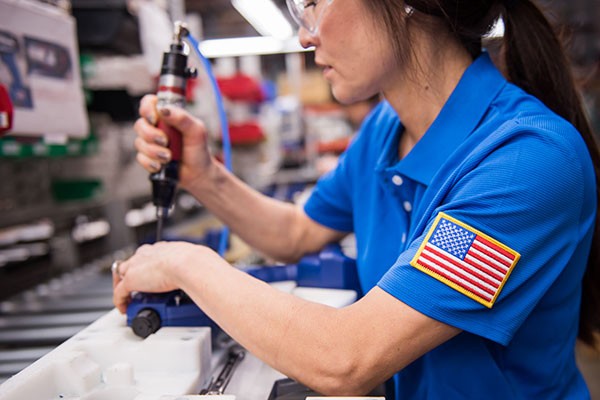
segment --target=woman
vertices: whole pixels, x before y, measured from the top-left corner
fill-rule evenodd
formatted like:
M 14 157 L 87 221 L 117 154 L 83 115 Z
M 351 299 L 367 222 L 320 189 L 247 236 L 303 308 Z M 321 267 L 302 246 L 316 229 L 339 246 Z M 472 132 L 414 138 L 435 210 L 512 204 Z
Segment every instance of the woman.
M 248 188 L 212 159 L 206 147 L 206 134 L 202 123 L 182 110 L 168 108 L 156 115 L 154 97 L 145 97 L 139 110 L 144 119 L 136 121 L 138 162 L 152 172 L 169 158 L 164 134 L 146 121 L 161 119 L 183 132 L 184 150 L 180 184 L 252 246 L 280 260 L 294 260 L 352 232 L 356 233 L 359 275 L 365 296 L 354 304 L 339 310 L 293 298 L 235 270 L 208 248 L 185 243 L 162 243 L 141 247 L 132 258 L 120 264 L 121 277 L 115 276 L 114 304 L 123 312 L 132 291 L 165 291 L 181 288 L 230 335 L 266 363 L 323 394 L 361 394 L 394 376 L 397 399 L 446 398 L 589 398 L 589 393 L 574 360 L 574 346 L 577 335 L 591 343 L 598 326 L 598 265 L 596 219 L 598 154 L 559 44 L 545 18 L 530 0 L 493 1 L 421 0 L 322 0 L 307 2 L 287 1 L 300 24 L 301 45 L 314 46 L 316 59 L 339 102 L 351 103 L 381 92 L 385 100 L 370 116 L 335 170 L 321 179 L 303 210 L 271 200 Z M 509 84 L 481 49 L 481 38 L 501 15 L 506 25 L 503 52 Z

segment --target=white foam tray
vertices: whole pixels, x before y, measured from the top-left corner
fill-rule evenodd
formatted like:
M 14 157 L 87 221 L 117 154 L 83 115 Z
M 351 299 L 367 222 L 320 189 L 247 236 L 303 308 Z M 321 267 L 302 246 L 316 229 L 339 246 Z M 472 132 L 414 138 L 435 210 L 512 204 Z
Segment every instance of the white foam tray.
M 196 328 L 164 327 L 144 340 L 136 336 L 126 324 L 126 317 L 114 309 L 0 386 L 0 400 L 23 400 L 28 399 L 47 400 L 165 400 L 185 393 L 198 393 L 200 388 L 209 379 L 211 363 L 211 339 L 210 328 Z
M 126 324 L 126 317 L 114 309 L 32 364 L 0 385 L 0 400 L 193 400 L 217 398 L 221 400 L 253 400 L 267 398 L 273 381 L 284 376 L 249 354 L 235 374 L 227 391 L 236 395 L 207 396 L 189 395 L 198 392 L 209 382 L 212 372 L 211 328 L 197 327 L 163 327 L 145 339 L 138 338 Z M 302 298 L 336 307 L 343 307 L 356 301 L 355 291 L 297 287 L 294 281 L 272 283 L 274 287 Z

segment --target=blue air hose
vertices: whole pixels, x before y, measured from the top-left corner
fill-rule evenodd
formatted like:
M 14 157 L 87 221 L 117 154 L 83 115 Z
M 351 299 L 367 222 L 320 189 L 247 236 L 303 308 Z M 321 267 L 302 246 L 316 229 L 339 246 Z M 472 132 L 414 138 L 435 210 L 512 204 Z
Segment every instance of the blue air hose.
M 215 77 L 213 73 L 210 61 L 201 53 L 198 42 L 189 32 L 186 38 L 190 42 L 191 46 L 195 51 L 202 63 L 211 83 L 216 99 L 222 135 L 223 150 L 225 166 L 227 170 L 232 171 L 231 150 L 231 144 L 229 132 L 229 127 L 225 110 L 222 96 Z M 224 255 L 227 248 L 227 244 L 229 235 L 229 230 L 227 226 L 224 225 L 219 243 L 218 253 L 222 256 Z

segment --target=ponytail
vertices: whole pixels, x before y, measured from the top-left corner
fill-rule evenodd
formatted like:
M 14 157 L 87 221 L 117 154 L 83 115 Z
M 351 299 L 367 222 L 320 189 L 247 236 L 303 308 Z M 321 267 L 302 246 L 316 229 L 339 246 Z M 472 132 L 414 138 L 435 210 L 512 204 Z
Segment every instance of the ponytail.
M 581 98 L 576 88 L 567 58 L 559 40 L 546 18 L 531 0 L 504 0 L 504 10 L 502 14 L 505 26 L 503 49 L 506 72 L 510 81 L 541 100 L 548 107 L 571 123 L 580 133 L 586 144 L 594 165 L 596 180 L 597 204 L 600 205 L 600 153 L 589 122 L 586 116 Z M 583 291 L 580 310 L 579 339 L 588 344 L 594 346 L 596 341 L 595 333 L 600 332 L 600 213 L 597 213 L 594 234 L 586 271 L 583 280 Z

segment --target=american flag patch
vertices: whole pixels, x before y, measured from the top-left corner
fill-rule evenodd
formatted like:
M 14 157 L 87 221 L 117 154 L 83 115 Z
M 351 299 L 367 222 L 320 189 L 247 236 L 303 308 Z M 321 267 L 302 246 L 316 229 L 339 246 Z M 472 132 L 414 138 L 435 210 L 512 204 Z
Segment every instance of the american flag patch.
M 492 238 L 444 213 L 440 212 L 421 246 L 411 262 L 412 266 L 426 273 L 489 308 L 492 307 L 502 288 L 520 257 L 520 254 Z

